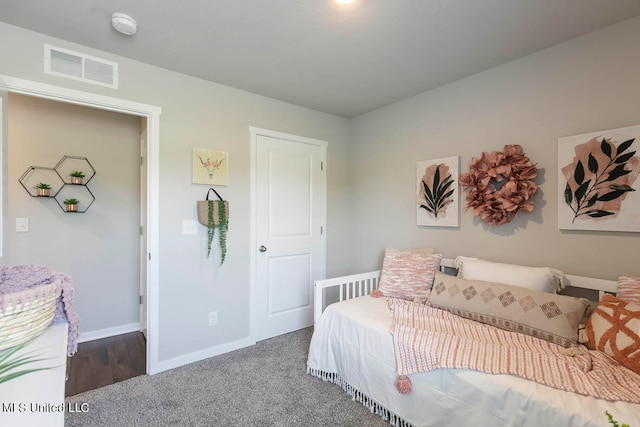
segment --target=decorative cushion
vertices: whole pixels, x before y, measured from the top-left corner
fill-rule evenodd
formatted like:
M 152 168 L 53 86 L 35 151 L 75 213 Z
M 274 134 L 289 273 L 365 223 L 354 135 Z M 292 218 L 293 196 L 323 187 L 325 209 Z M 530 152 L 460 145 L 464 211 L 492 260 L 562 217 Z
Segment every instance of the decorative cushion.
M 431 306 L 449 311 L 457 315 L 504 329 L 531 335 L 566 347 L 577 344 L 579 323 L 590 302 L 586 299 L 548 293 L 512 285 L 476 280 L 467 280 L 437 272 L 430 298 L 428 302 Z
M 599 350 L 609 355 L 624 366 L 640 374 L 640 305 L 622 300 L 606 293 L 588 320 L 586 329 L 589 340 L 589 347 L 594 350 Z
M 384 296 L 412 300 L 416 299 L 425 300 L 428 296 L 428 292 L 432 287 L 434 275 L 439 268 L 442 256 L 439 254 L 434 255 L 432 254 L 416 253 L 411 251 L 402 251 L 391 248 L 386 248 L 385 254 L 381 273 L 378 288 Z
M 640 277 L 636 276 L 628 275 L 623 275 L 618 278 L 617 283 L 617 296 L 618 298 L 627 302 L 632 302 L 636 304 L 640 304 Z
M 458 269 L 458 277 L 470 280 L 476 280 L 489 281 L 523 287 L 540 291 L 554 293 L 560 290 L 564 287 L 563 280 L 563 273 L 559 270 L 547 267 L 530 267 L 526 266 L 493 262 L 483 260 L 475 258 L 457 257 L 455 263 Z

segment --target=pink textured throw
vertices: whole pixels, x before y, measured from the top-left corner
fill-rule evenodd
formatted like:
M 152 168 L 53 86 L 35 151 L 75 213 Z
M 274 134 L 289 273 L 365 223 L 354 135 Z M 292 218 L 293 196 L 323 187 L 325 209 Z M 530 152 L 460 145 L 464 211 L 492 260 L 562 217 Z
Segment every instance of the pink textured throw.
M 61 296 L 57 302 L 55 314 L 53 319 L 51 325 L 68 322 L 68 336 L 67 355 L 72 356 L 77 350 L 77 339 L 79 334 L 78 329 L 80 319 L 73 307 L 74 291 L 73 280 L 68 274 L 49 270 L 47 267 L 36 265 L 18 265 L 16 266 L 0 266 L 0 307 L 5 308 L 5 299 L 1 295 L 14 293 L 27 289 L 33 289 L 39 286 L 52 283 L 56 280 L 61 281 L 62 291 Z
M 476 370 L 492 374 L 508 374 L 522 377 L 554 388 L 607 400 L 640 403 L 640 375 L 625 368 L 603 353 L 580 347 L 580 354 L 571 357 L 562 346 L 527 335 L 500 329 L 457 316 L 448 312 L 406 300 L 388 299 L 389 307 L 393 313 L 392 334 L 398 374 L 402 376 L 443 368 Z M 405 380 L 395 385 L 401 393 L 408 388 Z

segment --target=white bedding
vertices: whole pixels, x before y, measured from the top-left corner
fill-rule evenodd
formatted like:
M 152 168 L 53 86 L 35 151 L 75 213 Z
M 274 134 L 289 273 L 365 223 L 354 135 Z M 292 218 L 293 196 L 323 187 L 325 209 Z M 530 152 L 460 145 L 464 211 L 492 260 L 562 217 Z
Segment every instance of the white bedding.
M 519 426 L 574 426 L 579 427 L 610 426 L 604 411 L 609 411 L 617 421 L 635 427 L 640 427 L 640 405 L 621 402 L 611 402 L 558 390 L 524 379 L 507 375 L 491 375 L 469 370 L 454 370 L 444 369 L 411 375 L 412 391 L 407 395 L 399 394 L 394 384 L 397 377 L 391 332 L 392 315 L 384 299 L 365 296 L 329 305 L 316 325 L 309 349 L 308 368 L 312 374 L 339 384 L 354 397 L 375 411 L 390 416 L 394 424 L 399 425 L 405 422 L 417 427 L 428 426 Z

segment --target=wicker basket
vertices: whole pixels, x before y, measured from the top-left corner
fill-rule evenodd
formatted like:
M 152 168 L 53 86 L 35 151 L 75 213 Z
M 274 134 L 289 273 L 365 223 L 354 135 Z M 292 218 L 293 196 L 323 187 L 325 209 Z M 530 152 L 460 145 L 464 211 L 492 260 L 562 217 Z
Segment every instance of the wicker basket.
M 208 227 L 209 199 L 209 195 L 212 190 L 215 193 L 219 200 L 211 200 L 213 203 L 213 208 L 212 217 L 214 226 L 218 227 L 220 224 L 219 214 L 220 204 L 224 202 L 225 214 L 227 222 L 229 218 L 229 202 L 222 199 L 218 192 L 214 188 L 210 188 L 207 192 L 205 200 L 197 201 L 197 211 L 198 221 L 203 225 Z
M 38 336 L 49 326 L 55 314 L 57 300 L 61 294 L 62 286 L 60 280 L 56 280 L 52 283 L 13 293 L 0 295 L 0 351 L 18 345 Z

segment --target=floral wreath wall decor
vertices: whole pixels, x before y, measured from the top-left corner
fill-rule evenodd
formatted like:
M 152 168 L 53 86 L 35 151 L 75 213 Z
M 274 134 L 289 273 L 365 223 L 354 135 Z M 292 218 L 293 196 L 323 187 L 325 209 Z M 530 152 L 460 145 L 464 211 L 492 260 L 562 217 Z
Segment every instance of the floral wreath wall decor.
M 640 157 L 636 155 L 638 145 L 636 140 L 640 135 L 640 125 L 562 138 L 558 138 L 558 227 L 562 229 L 604 231 L 640 232 L 640 194 L 636 191 L 638 187 L 637 179 L 640 172 Z
M 466 196 L 466 210 L 472 208 L 474 215 L 492 226 L 508 223 L 521 210 L 529 212 L 533 210 L 532 197 L 537 193 L 537 185 L 532 181 L 537 175 L 537 168 L 524 153 L 520 145 L 505 145 L 503 152 L 495 151 L 491 153 L 483 152 L 481 158 L 473 158 L 470 164 L 469 173 L 462 174 L 459 180 L 463 190 L 470 190 Z

